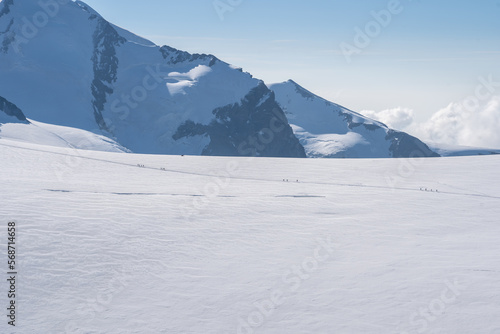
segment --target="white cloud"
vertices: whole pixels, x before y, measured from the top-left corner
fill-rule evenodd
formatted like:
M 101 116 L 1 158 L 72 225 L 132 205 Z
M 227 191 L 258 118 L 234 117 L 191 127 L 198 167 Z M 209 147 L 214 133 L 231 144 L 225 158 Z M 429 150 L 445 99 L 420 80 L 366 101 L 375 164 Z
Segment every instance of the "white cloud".
M 373 119 L 381 122 L 385 124 L 390 128 L 398 130 L 401 130 L 409 126 L 413 123 L 414 119 L 414 115 L 413 110 L 406 108 L 400 107 L 396 108 L 380 111 L 379 112 L 367 110 L 361 112 L 361 114 Z
M 472 109 L 461 103 L 452 103 L 432 116 L 427 122 L 420 124 L 413 124 L 405 130 L 425 141 L 425 140 L 433 142 L 446 144 L 490 148 L 500 148 L 500 96 L 493 96 L 491 99 L 482 105 Z
M 433 143 L 453 145 L 500 149 L 500 96 L 494 96 L 489 99 L 472 107 L 467 103 L 468 99 L 462 103 L 452 103 L 434 114 L 429 120 L 423 123 L 415 123 L 414 118 L 414 114 L 411 109 L 398 107 L 393 109 L 384 110 L 379 112 L 366 110 L 361 112 L 361 114 L 381 122 L 393 129 L 404 131 L 419 138 L 424 141 Z

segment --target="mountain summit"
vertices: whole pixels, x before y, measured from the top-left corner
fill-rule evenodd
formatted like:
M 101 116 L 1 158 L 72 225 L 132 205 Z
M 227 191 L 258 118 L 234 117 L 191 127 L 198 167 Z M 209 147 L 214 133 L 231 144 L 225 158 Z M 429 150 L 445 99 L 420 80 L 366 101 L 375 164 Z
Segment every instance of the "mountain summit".
M 383 125 L 314 95 L 292 81 L 268 87 L 261 81 L 209 54 L 192 54 L 167 46 L 160 46 L 112 24 L 83 2 L 66 0 L 5 0 L 0 3 L 0 95 L 21 110 L 27 119 L 54 125 L 75 128 L 106 136 L 130 151 L 138 153 L 237 156 L 288 157 L 385 157 L 438 156 L 421 141 L 404 133 L 392 130 Z
M 355 112 L 326 100 L 310 92 L 293 81 L 293 79 L 280 84 L 269 85 L 275 93 L 279 104 L 284 111 L 297 137 L 305 148 L 308 157 L 325 158 L 392 158 L 415 157 L 436 157 L 440 156 L 418 139 L 403 132 L 392 130 L 382 123 L 375 121 Z
M 82 1 L 68 1 L 4 0 L 0 5 L 0 94 L 17 105 L 29 119 L 52 124 L 77 128 L 109 136 L 133 152 L 167 154 L 246 155 L 288 157 L 305 157 L 304 150 L 290 128 L 282 111 L 274 99 L 274 94 L 260 81 L 211 55 L 191 54 L 166 46 L 161 47 L 111 24 Z

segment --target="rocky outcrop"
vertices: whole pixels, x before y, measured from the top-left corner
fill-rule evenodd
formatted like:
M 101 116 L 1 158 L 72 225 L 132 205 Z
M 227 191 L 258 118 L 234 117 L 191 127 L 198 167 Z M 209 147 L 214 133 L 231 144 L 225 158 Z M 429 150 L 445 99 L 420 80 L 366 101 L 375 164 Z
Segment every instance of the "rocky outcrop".
M 212 66 L 216 63 L 214 62 L 221 61 L 214 56 L 206 54 L 191 54 L 187 52 L 176 49 L 165 45 L 160 48 L 160 51 L 163 57 L 167 62 L 168 64 L 173 65 L 184 62 L 192 62 L 200 60 L 209 61 L 209 66 Z
M 91 19 L 98 19 L 97 27 L 93 36 L 94 52 L 92 57 L 94 77 L 91 87 L 93 98 L 93 102 L 94 115 L 96 122 L 102 130 L 109 131 L 103 117 L 102 112 L 107 101 L 107 96 L 113 94 L 113 84 L 117 79 L 117 73 L 119 60 L 116 54 L 116 48 L 125 43 L 127 41 L 117 33 L 110 23 L 101 18 L 96 18 L 94 15 Z
M 405 133 L 388 128 L 385 124 L 368 118 L 360 114 L 324 99 L 306 90 L 290 79 L 284 83 L 274 85 L 270 87 L 276 94 L 277 101 L 286 113 L 288 120 L 306 151 L 308 157 L 319 158 L 397 158 L 420 157 L 438 157 L 439 155 L 417 138 Z
M 10 122 L 8 123 L 16 122 L 29 123 L 22 111 L 14 104 L 10 102 L 6 99 L 0 96 L 0 123 L 5 123 Z
M 386 139 L 391 141 L 390 150 L 393 158 L 402 158 L 435 157 L 440 157 L 440 155 L 430 149 L 427 145 L 417 138 L 403 132 L 393 130 L 389 130 Z
M 264 83 L 260 83 L 239 103 L 218 108 L 213 111 L 215 118 L 209 125 L 198 124 L 191 121 L 187 121 L 179 127 L 173 138 L 177 140 L 189 136 L 210 136 L 210 142 L 204 149 L 201 155 L 230 156 L 291 157 L 306 158 L 304 149 L 295 136 L 283 112 L 275 100 L 274 93 L 269 90 Z

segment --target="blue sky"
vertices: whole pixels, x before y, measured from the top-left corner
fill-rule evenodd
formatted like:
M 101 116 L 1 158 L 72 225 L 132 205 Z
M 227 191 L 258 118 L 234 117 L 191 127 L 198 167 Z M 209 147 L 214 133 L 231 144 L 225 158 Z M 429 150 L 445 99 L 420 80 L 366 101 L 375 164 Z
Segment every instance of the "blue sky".
M 367 0 L 345 1 L 259 0 L 85 0 L 109 21 L 162 45 L 165 44 L 191 52 L 211 53 L 226 61 L 241 67 L 269 83 L 285 81 L 290 78 L 317 94 L 356 111 L 367 110 L 379 111 L 397 107 L 409 108 L 414 111 L 416 120 L 423 121 L 452 102 L 459 102 L 473 93 L 478 84 L 478 77 L 492 75 L 500 82 L 500 0 L 392 0 L 400 4 L 391 8 L 391 1 Z M 341 51 L 341 44 L 355 46 L 356 27 L 364 32 L 367 25 L 372 28 L 369 46 L 358 47 L 360 54 L 353 54 L 349 63 Z M 384 26 L 376 22 L 372 12 L 386 11 L 397 8 Z M 227 11 L 218 13 L 214 6 L 216 2 L 226 4 Z

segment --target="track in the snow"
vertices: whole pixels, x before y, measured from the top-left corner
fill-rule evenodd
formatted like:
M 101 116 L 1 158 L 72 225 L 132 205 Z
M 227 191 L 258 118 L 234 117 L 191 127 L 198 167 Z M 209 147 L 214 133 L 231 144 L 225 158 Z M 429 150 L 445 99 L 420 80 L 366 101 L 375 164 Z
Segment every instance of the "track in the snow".
M 192 175 L 213 178 L 218 178 L 223 176 L 217 175 L 205 173 L 188 172 L 179 170 L 169 169 L 162 167 L 150 167 L 139 163 L 137 164 L 125 163 L 79 155 L 75 155 L 66 153 L 55 152 L 38 149 L 28 148 L 2 143 L 0 143 L 2 146 L 32 151 L 58 155 L 95 161 L 112 164 L 130 167 L 132 168 L 152 170 L 165 173 L 166 172 L 188 175 Z M 419 188 L 411 188 L 399 187 L 383 186 L 360 184 L 339 183 L 329 182 L 309 182 L 289 182 L 289 184 L 309 184 L 331 186 L 367 188 L 377 189 L 406 191 L 421 192 L 423 191 Z M 477 197 L 496 199 L 500 199 L 500 196 L 495 196 L 479 193 L 464 193 L 445 191 L 438 191 L 431 194 Z M 258 178 L 254 178 L 231 176 L 224 176 L 226 178 L 235 180 L 254 181 L 264 182 L 283 183 L 283 180 L 279 180 Z M 191 195 L 194 196 L 204 196 L 202 195 Z M 60 192 L 65 190 L 56 190 Z M 469 191 L 464 189 L 460 190 Z

